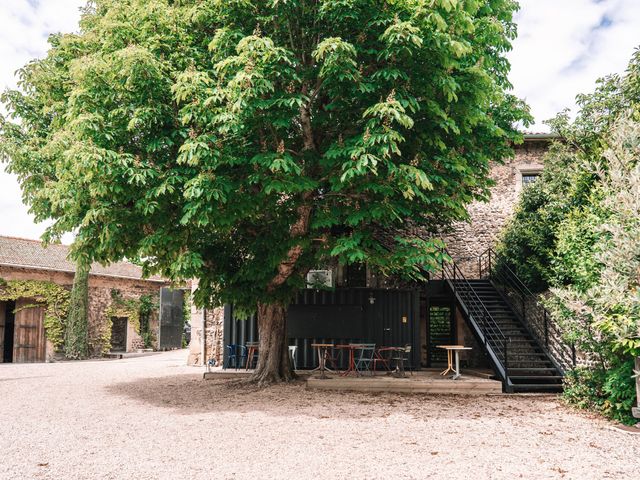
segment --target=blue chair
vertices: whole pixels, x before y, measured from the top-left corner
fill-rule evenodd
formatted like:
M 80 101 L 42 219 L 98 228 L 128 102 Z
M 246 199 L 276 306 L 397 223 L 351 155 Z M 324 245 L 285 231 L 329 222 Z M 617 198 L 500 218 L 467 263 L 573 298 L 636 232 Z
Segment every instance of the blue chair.
M 246 347 L 239 345 L 235 344 L 231 344 L 226 346 L 228 354 L 226 360 L 225 364 L 223 364 L 223 369 L 230 368 L 233 362 L 233 366 L 236 370 L 242 366 L 244 359 L 246 362 L 246 356 L 247 354 Z
M 375 348 L 375 344 L 361 344 L 358 349 L 356 353 L 355 368 L 357 373 L 362 373 L 366 371 L 370 371 L 372 376 L 373 374 L 372 365 L 374 361 Z

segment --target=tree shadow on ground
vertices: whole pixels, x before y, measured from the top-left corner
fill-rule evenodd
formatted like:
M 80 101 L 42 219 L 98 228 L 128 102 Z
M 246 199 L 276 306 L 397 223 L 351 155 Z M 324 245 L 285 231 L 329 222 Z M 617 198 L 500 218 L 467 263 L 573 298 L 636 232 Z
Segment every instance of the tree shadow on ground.
M 128 397 L 153 406 L 171 409 L 180 414 L 231 412 L 237 413 L 260 412 L 271 415 L 286 416 L 309 416 L 315 418 L 359 418 L 386 417 L 396 414 L 410 415 L 416 419 L 451 418 L 461 419 L 515 417 L 556 412 L 563 408 L 554 396 L 529 397 L 498 395 L 485 396 L 439 395 L 342 392 L 307 390 L 304 380 L 262 388 L 235 379 L 203 380 L 201 375 L 177 375 L 161 377 L 154 377 L 111 385 L 105 388 L 111 394 Z

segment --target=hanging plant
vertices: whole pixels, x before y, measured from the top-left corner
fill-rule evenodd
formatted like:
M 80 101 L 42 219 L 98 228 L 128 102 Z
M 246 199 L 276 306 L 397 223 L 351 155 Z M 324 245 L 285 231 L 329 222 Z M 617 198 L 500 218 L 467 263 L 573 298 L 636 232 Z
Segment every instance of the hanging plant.
M 52 282 L 35 280 L 5 280 L 0 278 L 0 301 L 15 301 L 21 298 L 33 300 L 34 303 L 22 306 L 20 309 L 44 307 L 44 325 L 46 338 L 53 343 L 56 352 L 63 347 L 64 339 L 65 323 L 69 309 L 70 292 L 65 288 Z

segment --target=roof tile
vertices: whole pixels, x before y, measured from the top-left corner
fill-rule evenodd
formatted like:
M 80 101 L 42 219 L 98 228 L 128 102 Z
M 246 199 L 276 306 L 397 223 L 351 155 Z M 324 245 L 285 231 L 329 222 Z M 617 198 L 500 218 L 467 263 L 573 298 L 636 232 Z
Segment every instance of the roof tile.
M 46 247 L 39 241 L 4 236 L 0 236 L 0 265 L 4 265 L 75 273 L 75 264 L 68 259 L 69 247 L 66 245 L 54 244 Z M 91 268 L 90 274 L 125 278 L 142 279 L 142 268 L 129 262 L 120 261 L 104 266 L 94 262 Z M 165 281 L 162 277 L 152 276 L 145 280 L 156 281 Z

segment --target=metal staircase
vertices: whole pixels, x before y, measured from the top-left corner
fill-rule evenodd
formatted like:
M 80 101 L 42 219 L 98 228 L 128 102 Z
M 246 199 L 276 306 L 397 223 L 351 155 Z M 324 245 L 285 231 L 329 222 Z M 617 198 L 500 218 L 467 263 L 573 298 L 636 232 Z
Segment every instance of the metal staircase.
M 530 299 L 515 295 L 511 290 L 516 288 L 511 285 L 513 279 L 507 277 L 506 273 L 496 269 L 496 258 L 494 251 L 488 251 L 478 258 L 479 279 L 467 279 L 456 263 L 442 263 L 443 277 L 451 291 L 462 314 L 474 334 L 483 347 L 497 375 L 503 383 L 504 392 L 562 392 L 562 379 L 565 367 L 552 354 L 549 348 L 548 334 L 551 328 L 546 312 L 542 313 L 545 323 L 543 327 L 547 333 L 546 345 L 540 341 L 537 328 L 532 328 L 527 322 L 527 312 L 531 319 L 540 315 L 540 307 L 532 294 Z M 520 301 L 521 309 L 515 307 L 514 300 Z M 575 352 L 572 359 L 575 363 Z

